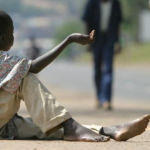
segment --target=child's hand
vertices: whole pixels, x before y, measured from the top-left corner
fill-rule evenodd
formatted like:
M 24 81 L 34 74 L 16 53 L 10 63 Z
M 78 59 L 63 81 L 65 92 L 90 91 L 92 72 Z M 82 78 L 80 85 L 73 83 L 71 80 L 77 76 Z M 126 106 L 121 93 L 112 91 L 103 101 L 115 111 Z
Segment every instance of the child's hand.
M 84 45 L 89 44 L 93 42 L 94 42 L 95 32 L 95 30 L 94 30 L 89 34 L 91 35 L 86 35 L 78 33 L 74 33 L 69 36 L 70 41 L 73 42 L 78 43 Z

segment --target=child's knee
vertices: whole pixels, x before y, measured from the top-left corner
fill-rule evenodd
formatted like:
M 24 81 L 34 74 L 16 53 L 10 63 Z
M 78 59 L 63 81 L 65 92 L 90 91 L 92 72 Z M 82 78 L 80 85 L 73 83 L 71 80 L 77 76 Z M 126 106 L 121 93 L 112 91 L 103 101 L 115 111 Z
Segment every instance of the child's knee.
M 23 82 L 23 86 L 28 87 L 39 84 L 40 82 L 37 78 L 33 73 L 29 73 L 24 77 Z
M 27 73 L 27 74 L 24 79 L 26 81 L 32 81 L 33 83 L 34 80 L 38 80 L 36 76 L 32 73 Z

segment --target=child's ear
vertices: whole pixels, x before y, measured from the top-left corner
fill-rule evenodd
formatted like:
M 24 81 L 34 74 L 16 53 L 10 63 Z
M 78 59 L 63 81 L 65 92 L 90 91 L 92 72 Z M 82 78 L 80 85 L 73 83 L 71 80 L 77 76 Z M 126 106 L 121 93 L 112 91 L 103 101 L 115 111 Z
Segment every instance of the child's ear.
M 4 45 L 5 41 L 5 36 L 6 38 L 5 34 L 1 34 L 0 37 L 0 44 L 3 45 Z

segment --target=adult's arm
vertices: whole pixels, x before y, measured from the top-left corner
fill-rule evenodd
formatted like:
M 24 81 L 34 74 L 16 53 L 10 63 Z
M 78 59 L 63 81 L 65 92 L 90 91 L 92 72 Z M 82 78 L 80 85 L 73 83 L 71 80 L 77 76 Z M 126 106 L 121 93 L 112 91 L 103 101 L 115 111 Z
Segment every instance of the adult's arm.
M 93 0 L 88 0 L 88 1 L 85 6 L 83 13 L 82 19 L 85 23 L 86 32 L 88 35 L 91 31 L 90 30 L 90 25 L 92 20 L 90 19 L 94 16 L 92 16 L 92 10 L 93 12 L 92 8 L 93 4 Z

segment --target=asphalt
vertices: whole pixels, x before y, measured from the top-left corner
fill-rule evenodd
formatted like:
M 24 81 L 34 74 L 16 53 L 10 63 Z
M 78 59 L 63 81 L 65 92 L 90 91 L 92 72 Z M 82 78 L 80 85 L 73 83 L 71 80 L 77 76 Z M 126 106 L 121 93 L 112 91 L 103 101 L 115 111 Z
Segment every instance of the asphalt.
M 77 91 L 82 92 L 94 93 L 93 75 L 94 73 L 92 64 L 86 64 L 76 63 L 72 61 L 68 62 L 69 61 L 54 61 L 50 66 L 46 67 L 40 74 L 46 81 L 48 84 L 65 89 Z M 113 95 L 116 97 L 121 97 L 127 99 L 131 99 L 137 101 L 149 101 L 150 93 L 150 71 L 149 67 L 141 66 L 135 66 L 129 65 L 131 66 L 122 66 L 118 67 L 118 66 L 114 68 L 114 72 L 113 79 L 114 77 L 113 84 Z

